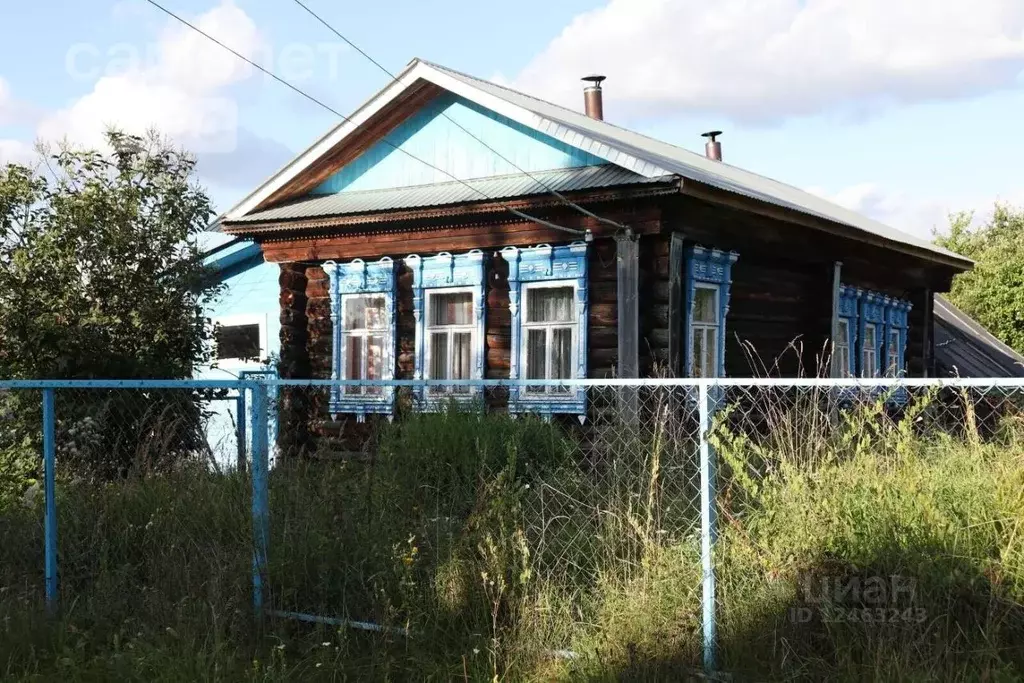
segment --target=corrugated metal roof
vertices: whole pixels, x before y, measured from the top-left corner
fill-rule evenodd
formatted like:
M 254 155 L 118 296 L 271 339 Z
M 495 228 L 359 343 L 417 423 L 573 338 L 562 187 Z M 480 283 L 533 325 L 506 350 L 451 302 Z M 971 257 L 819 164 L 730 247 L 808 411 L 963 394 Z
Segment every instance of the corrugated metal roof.
M 660 141 L 502 86 L 435 64 L 423 61 L 422 63 L 476 89 L 533 113 L 542 120 L 536 123 L 545 133 L 608 159 L 617 151 L 649 163 L 653 172 L 660 173 L 667 171 L 724 190 L 829 220 L 895 242 L 911 246 L 960 261 L 966 266 L 971 264 L 970 260 L 927 241 L 883 224 L 800 189 L 723 162 L 710 161 L 704 155 Z
M 679 182 L 672 176 L 650 178 L 611 164 L 524 174 L 515 174 L 456 182 L 450 182 L 377 190 L 346 192 L 304 198 L 295 202 L 249 214 L 233 222 L 265 222 L 371 213 L 390 210 L 423 208 L 479 201 L 508 199 L 517 197 L 546 194 L 550 189 L 560 193 L 628 185 Z
M 980 378 L 1005 377 L 1024 377 L 1024 357 L 996 338 L 983 327 L 943 297 L 936 295 L 934 299 L 934 324 L 936 362 L 943 374 Z

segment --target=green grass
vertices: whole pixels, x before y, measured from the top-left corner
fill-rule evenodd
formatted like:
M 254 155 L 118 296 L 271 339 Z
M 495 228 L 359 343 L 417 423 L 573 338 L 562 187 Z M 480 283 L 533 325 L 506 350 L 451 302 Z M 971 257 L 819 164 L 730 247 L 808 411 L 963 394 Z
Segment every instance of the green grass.
M 270 601 L 273 607 L 365 620 L 409 629 L 412 634 L 370 633 L 270 619 L 257 623 L 250 607 L 251 530 L 248 485 L 244 478 L 192 469 L 98 486 L 68 479 L 59 483 L 61 613 L 48 619 L 42 604 L 42 509 L 15 503 L 0 511 L 0 679 L 13 681 L 558 680 L 686 680 L 700 671 L 700 557 L 692 488 L 678 485 L 691 445 L 657 428 L 643 441 L 611 434 L 603 459 L 581 458 L 574 435 L 540 421 L 452 414 L 413 417 L 382 432 L 372 462 L 291 463 L 271 473 Z M 922 436 L 907 428 L 847 425 L 865 438 L 802 436 L 780 415 L 770 438 L 742 439 L 726 429 L 717 443 L 723 462 L 717 550 L 720 670 L 735 680 L 1024 680 L 1024 430 L 1011 423 L 988 440 Z M 884 605 L 900 607 L 900 617 L 884 623 L 827 623 L 819 617 L 828 610 L 811 588 L 825 581 L 862 582 L 895 575 L 914 588 Z M 847 597 L 843 609 L 877 606 Z M 814 617 L 803 623 L 792 616 L 807 607 Z M 902 618 L 903 608 L 922 611 L 924 618 Z M 553 650 L 573 650 L 573 661 L 552 655 Z

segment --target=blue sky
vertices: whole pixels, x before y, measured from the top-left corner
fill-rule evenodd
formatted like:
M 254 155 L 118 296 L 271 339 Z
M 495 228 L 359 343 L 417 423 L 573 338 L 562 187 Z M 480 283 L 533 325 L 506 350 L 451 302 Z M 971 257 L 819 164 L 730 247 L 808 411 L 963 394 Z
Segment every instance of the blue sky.
M 720 127 L 726 161 L 824 195 L 902 229 L 924 235 L 952 209 L 988 210 L 997 198 L 1024 205 L 1024 2 L 1016 0 L 931 0 L 591 0 L 522 0 L 516 3 L 305 0 L 311 7 L 394 72 L 418 56 L 574 107 L 582 106 L 580 75 L 605 72 L 605 114 L 611 121 L 695 150 L 702 148 L 701 131 Z M 199 154 L 201 179 L 222 211 L 333 125 L 334 117 L 266 78 L 237 67 L 236 62 L 140 0 L 18 3 L 5 9 L 0 34 L 0 160 L 28 160 L 33 139 L 67 138 L 93 144 L 106 122 L 132 129 L 155 125 Z M 386 77 L 288 0 L 160 0 L 165 5 L 285 76 L 340 111 L 348 113 L 388 82 Z

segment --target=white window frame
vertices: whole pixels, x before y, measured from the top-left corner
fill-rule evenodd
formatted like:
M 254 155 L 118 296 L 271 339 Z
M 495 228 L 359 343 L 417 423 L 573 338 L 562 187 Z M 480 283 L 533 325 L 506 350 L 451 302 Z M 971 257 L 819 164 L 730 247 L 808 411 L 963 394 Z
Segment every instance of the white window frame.
M 712 378 L 718 378 L 718 361 L 720 353 L 721 319 L 721 286 L 717 284 L 698 282 L 693 282 L 694 294 L 689 317 L 690 321 L 688 353 L 689 351 L 689 365 L 693 377 Z M 715 344 L 711 373 L 706 375 L 698 372 L 698 368 L 706 357 L 706 347 L 704 357 L 699 362 L 694 353 L 695 346 L 694 342 L 695 332 L 699 329 L 705 332 L 704 339 L 707 340 L 706 330 L 714 330 Z M 710 323 L 695 320 L 696 292 L 702 289 L 712 291 L 714 295 L 714 305 L 715 321 Z
M 863 338 L 860 342 L 861 352 L 861 376 L 865 378 L 871 378 L 876 376 L 878 371 L 878 324 L 870 322 L 865 322 Z M 872 329 L 872 344 L 869 346 L 867 342 L 868 337 L 867 330 Z M 869 352 L 873 363 L 869 369 L 867 361 Z
M 893 327 L 888 329 L 888 338 L 886 341 L 886 376 L 893 377 L 898 377 L 901 370 L 901 361 L 900 357 L 901 345 L 901 329 Z
M 529 329 L 546 329 L 547 348 L 550 348 L 551 331 L 556 328 L 571 327 L 571 354 L 570 379 L 575 377 L 578 362 L 579 348 L 580 321 L 577 311 L 578 291 L 579 287 L 576 279 L 548 280 L 521 283 L 522 314 L 520 320 L 520 344 L 521 372 L 523 381 L 529 381 L 526 376 L 529 365 Z M 567 288 L 572 290 L 572 320 L 568 322 L 529 323 L 529 291 L 533 289 L 551 289 L 553 288 Z M 545 386 L 524 386 L 524 395 L 537 396 L 551 394 L 560 395 L 566 393 L 557 391 L 558 387 L 549 385 Z M 550 379 L 550 354 L 545 354 L 545 379 Z
M 840 317 L 837 321 L 836 361 L 839 365 L 839 378 L 847 378 L 851 376 L 850 367 L 850 320 Z
M 451 340 L 453 334 L 470 332 L 471 353 L 470 376 L 464 380 L 472 379 L 473 371 L 479 360 L 478 355 L 481 351 L 478 327 L 475 317 L 475 311 L 479 304 L 479 288 L 475 286 L 465 286 L 463 287 L 430 288 L 424 289 L 424 323 L 423 327 L 424 357 L 423 375 L 425 379 L 438 379 L 431 377 L 432 359 L 432 335 L 441 331 L 447 331 L 449 354 L 454 347 Z M 457 294 L 459 293 L 471 293 L 471 301 L 470 322 L 464 325 L 431 325 L 433 297 L 439 295 Z M 429 393 L 461 394 L 470 392 L 456 392 L 461 388 L 449 385 L 430 387 Z M 447 364 L 450 376 L 454 359 L 450 356 Z
M 366 379 L 368 364 L 368 345 L 366 341 L 369 336 L 381 336 L 383 340 L 382 345 L 382 375 L 386 374 L 386 365 L 388 361 L 388 350 L 394 343 L 394 330 L 389 320 L 385 320 L 382 328 L 360 328 L 350 329 L 344 325 L 344 319 L 347 303 L 351 300 L 362 298 L 369 299 L 377 298 L 381 299 L 386 311 L 387 303 L 387 294 L 383 292 L 340 294 L 340 314 L 342 325 L 342 354 L 343 362 L 340 369 L 341 378 L 345 380 L 360 379 Z M 361 337 L 363 352 L 361 360 L 361 369 L 363 377 L 359 378 L 348 377 L 349 362 L 347 340 L 351 337 Z M 368 386 L 344 386 L 344 393 L 348 396 L 360 396 L 367 395 L 376 397 L 379 392 L 373 393 L 367 393 Z
M 211 364 L 218 368 L 245 368 L 260 367 L 263 360 L 269 356 L 268 313 L 247 313 L 245 314 L 235 314 L 211 318 L 214 328 L 249 325 L 259 325 L 259 354 L 257 359 L 245 359 L 234 357 L 221 359 L 216 356 L 218 352 L 215 335 L 212 341 Z

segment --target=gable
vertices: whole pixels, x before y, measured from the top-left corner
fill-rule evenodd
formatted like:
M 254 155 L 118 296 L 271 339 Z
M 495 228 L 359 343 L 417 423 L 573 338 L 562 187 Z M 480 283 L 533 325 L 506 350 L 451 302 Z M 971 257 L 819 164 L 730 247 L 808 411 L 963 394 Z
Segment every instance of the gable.
M 603 159 L 553 138 L 448 92 L 442 92 L 384 137 L 389 142 L 377 141 L 358 157 L 337 171 L 309 193 L 315 195 L 425 185 L 452 181 L 452 176 L 462 180 L 512 174 L 584 167 L 606 163 Z M 432 164 L 434 169 L 414 158 L 410 154 Z

